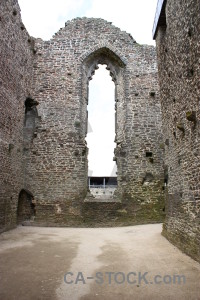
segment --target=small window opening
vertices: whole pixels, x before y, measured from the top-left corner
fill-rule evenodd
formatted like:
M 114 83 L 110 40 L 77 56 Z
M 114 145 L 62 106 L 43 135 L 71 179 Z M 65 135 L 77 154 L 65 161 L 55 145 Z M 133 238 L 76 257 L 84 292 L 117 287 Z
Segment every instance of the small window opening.
M 148 151 L 146 153 L 146 157 L 152 157 L 153 155 L 153 153 Z

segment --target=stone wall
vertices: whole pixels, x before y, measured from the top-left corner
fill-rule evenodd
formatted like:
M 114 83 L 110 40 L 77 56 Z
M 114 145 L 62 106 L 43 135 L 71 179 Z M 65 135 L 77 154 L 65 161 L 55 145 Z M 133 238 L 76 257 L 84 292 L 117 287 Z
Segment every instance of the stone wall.
M 31 84 L 33 69 L 34 47 L 34 40 L 28 34 L 21 20 L 20 13 L 20 9 L 16 0 L 1 0 L 0 3 L 0 106 L 1 104 L 0 113 L 0 183 L 0 231 L 16 226 L 17 210 L 18 199 L 20 191 L 24 186 L 23 165 L 23 134 L 24 116 L 25 110 L 24 103 L 27 97 L 31 95 Z
M 167 214 L 163 229 L 163 234 L 172 242 L 185 252 L 200 261 L 200 151 L 199 144 L 200 140 L 199 136 L 200 128 L 200 87 L 199 83 L 200 73 L 200 41 L 199 37 L 200 29 L 200 5 L 199 1 L 193 0 L 166 0 L 164 3 L 157 29 L 156 38 L 161 98 L 165 147 L 165 169 L 168 170 L 168 186 L 166 194 Z
M 1 11 L 0 20 L 0 42 L 1 59 L 0 63 L 1 129 L 1 145 L 0 154 L 1 162 L 0 177 L 1 183 L 0 214 L 0 227 L 2 231 L 16 225 L 18 201 L 23 190 L 27 195 L 27 201 L 21 200 L 19 210 L 25 219 L 34 212 L 34 224 L 64 226 L 76 226 L 96 225 L 105 223 L 110 225 L 161 222 L 164 216 L 163 189 L 163 148 L 159 97 L 157 77 L 156 54 L 154 46 L 140 45 L 127 33 L 114 26 L 109 22 L 99 19 L 78 18 L 67 22 L 63 28 L 49 41 L 36 40 L 30 37 L 21 21 L 20 9 L 16 0 L 0 2 Z M 87 131 L 88 84 L 99 64 L 106 64 L 115 85 L 116 129 L 116 141 L 115 158 L 118 169 L 118 186 L 111 202 L 99 203 L 83 202 L 88 196 L 87 179 L 88 175 L 87 146 L 85 139 Z M 30 213 L 27 207 L 21 210 L 22 203 L 30 203 Z
M 49 41 L 36 40 L 37 55 L 37 61 L 34 67 L 34 98 L 38 103 L 38 122 L 31 148 L 26 154 L 26 173 L 25 188 L 31 191 L 35 197 L 36 222 L 40 222 L 45 218 L 47 223 L 60 223 L 67 224 L 72 217 L 75 222 L 81 223 L 83 202 L 87 194 L 87 180 L 88 172 L 87 155 L 88 151 L 85 139 L 87 132 L 87 118 L 88 84 L 99 64 L 106 64 L 112 78 L 115 83 L 116 107 L 116 142 L 115 157 L 118 169 L 118 187 L 115 196 L 117 200 L 121 200 L 128 216 L 139 223 L 149 222 L 149 219 L 159 221 L 163 220 L 163 168 L 162 159 L 163 149 L 161 123 L 161 114 L 157 78 L 156 54 L 153 46 L 140 45 L 127 33 L 115 27 L 109 22 L 99 19 L 78 18 L 67 22 L 63 28 Z
M 104 199 L 105 197 L 108 198 L 112 197 L 112 195 L 114 195 L 116 188 L 117 187 L 108 187 L 104 188 L 102 187 L 90 187 L 90 193 L 95 197 L 99 199 L 100 198 Z

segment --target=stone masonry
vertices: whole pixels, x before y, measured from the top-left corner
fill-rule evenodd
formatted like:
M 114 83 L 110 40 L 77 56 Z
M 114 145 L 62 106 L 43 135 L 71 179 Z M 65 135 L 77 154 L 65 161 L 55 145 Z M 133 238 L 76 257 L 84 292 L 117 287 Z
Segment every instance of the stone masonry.
M 0 36 L 1 66 L 0 70 L 1 122 L 1 143 L 0 153 L 1 161 L 0 178 L 1 182 L 0 223 L 1 231 L 16 226 L 18 211 L 18 221 L 27 218 L 32 224 L 62 226 L 110 226 L 155 222 L 162 222 L 164 214 L 164 191 L 163 148 L 161 117 L 155 47 L 137 44 L 131 35 L 121 30 L 105 20 L 89 18 L 78 18 L 67 22 L 49 42 L 30 37 L 21 21 L 19 4 L 14 0 L 0 2 Z M 88 84 L 99 64 L 106 64 L 115 85 L 115 105 L 116 113 L 115 140 L 116 144 L 115 155 L 118 171 L 117 179 L 118 185 L 111 202 L 88 202 L 88 150 L 85 138 L 87 134 L 87 118 Z
M 185 252 L 200 262 L 200 201 L 199 192 L 200 172 L 199 153 L 200 45 L 199 41 L 200 23 L 200 2 L 195 0 L 159 0 L 154 27 L 154 36 L 156 40 L 161 98 L 159 92 L 156 59 L 156 52 L 154 46 L 140 45 L 127 33 L 101 19 L 78 18 L 68 22 L 50 41 L 44 41 L 30 37 L 21 20 L 20 9 L 17 0 L 1 0 L 0 5 L 0 187 L 0 232 L 14 227 L 23 221 L 29 224 L 56 226 L 108 226 L 158 222 L 162 222 L 165 209 L 163 199 L 166 194 L 166 217 L 163 228 L 163 235 Z M 87 185 L 88 171 L 86 135 L 87 127 L 88 84 L 99 64 L 106 64 L 115 85 L 116 130 L 115 135 L 115 158 L 118 170 L 117 180 L 118 184 L 111 201 L 91 201 Z M 163 152 L 165 155 L 163 167 Z
M 199 36 L 200 32 L 200 2 L 195 0 L 169 0 L 165 1 L 158 1 L 162 8 L 158 22 L 154 27 L 154 38 L 156 39 L 160 87 L 165 151 L 165 169 L 168 174 L 168 187 L 166 193 L 166 217 L 163 229 L 163 235 L 185 252 L 200 262 L 200 156 L 199 139 L 200 125 L 199 121 L 200 117 L 200 40 Z
M 0 3 L 0 231 L 11 228 L 16 225 L 17 219 L 17 210 L 19 193 L 24 187 L 23 156 L 23 138 L 24 116 L 24 103 L 27 97 L 31 96 L 31 90 L 33 70 L 33 62 L 35 54 L 34 49 L 34 39 L 29 36 L 21 20 L 20 11 L 17 1 L 9 0 L 1 0 Z
M 39 120 L 34 138 L 26 154 L 25 173 L 25 188 L 31 191 L 35 198 L 36 210 L 36 221 L 51 223 L 66 224 L 71 220 L 75 223 L 87 222 L 83 215 L 84 203 L 88 190 L 87 186 L 88 170 L 87 155 L 88 151 L 85 139 L 87 131 L 88 84 L 99 64 L 106 64 L 115 85 L 116 129 L 116 144 L 115 155 L 118 171 L 118 186 L 115 195 L 116 201 L 121 201 L 122 217 L 136 222 L 161 221 L 163 213 L 163 187 L 164 186 L 162 156 L 163 151 L 161 125 L 161 118 L 154 47 L 140 45 L 128 34 L 115 27 L 109 22 L 99 19 L 78 18 L 67 23 L 50 41 L 45 42 L 41 40 L 36 41 L 37 59 L 34 65 L 34 87 L 33 98 L 39 103 L 37 107 Z M 92 215 L 96 215 L 95 210 Z

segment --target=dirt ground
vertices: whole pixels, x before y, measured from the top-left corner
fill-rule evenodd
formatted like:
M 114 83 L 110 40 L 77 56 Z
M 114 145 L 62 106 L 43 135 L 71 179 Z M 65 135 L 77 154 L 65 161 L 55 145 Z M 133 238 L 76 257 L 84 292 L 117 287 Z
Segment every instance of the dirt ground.
M 189 257 L 182 253 L 161 235 L 162 224 L 114 228 L 47 228 L 31 227 L 20 227 L 0 235 L 0 300 L 41 300 L 45 299 L 52 300 L 95 300 L 120 300 L 139 299 L 167 300 L 171 299 L 178 300 L 200 300 L 200 265 Z

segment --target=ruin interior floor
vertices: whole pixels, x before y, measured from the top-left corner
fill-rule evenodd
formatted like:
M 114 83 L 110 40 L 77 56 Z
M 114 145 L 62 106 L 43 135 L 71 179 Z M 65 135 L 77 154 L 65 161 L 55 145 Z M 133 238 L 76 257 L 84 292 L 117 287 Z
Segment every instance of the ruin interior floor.
M 125 300 L 132 299 L 168 299 L 195 300 L 200 299 L 199 289 L 200 275 L 200 265 L 171 244 L 161 235 L 162 224 L 144 225 L 116 228 L 59 228 L 19 227 L 13 230 L 1 234 L 0 239 L 0 299 L 7 300 L 18 299 L 22 300 L 41 299 L 56 300 L 54 299 L 87 300 L 101 299 L 106 300 L 115 299 Z M 126 275 L 130 272 L 143 273 L 148 272 L 149 279 L 156 275 L 184 275 L 186 279 L 186 284 L 144 284 L 130 284 L 126 282 L 122 284 L 116 284 L 113 279 L 110 285 L 106 279 L 104 284 L 98 284 L 93 280 L 86 278 L 94 275 L 98 272 L 122 272 Z M 78 272 L 82 272 L 86 283 L 80 281 L 76 284 L 65 284 L 63 275 L 72 271 L 74 281 Z

